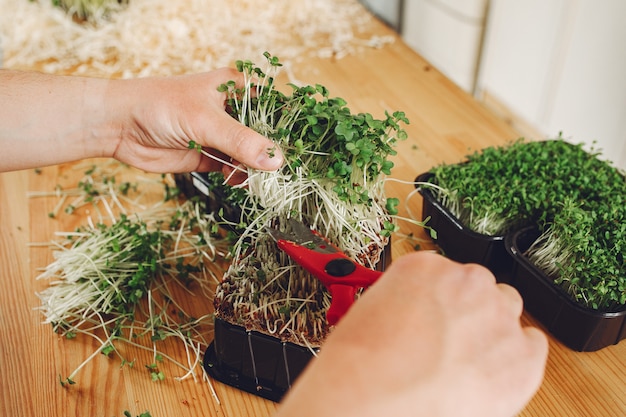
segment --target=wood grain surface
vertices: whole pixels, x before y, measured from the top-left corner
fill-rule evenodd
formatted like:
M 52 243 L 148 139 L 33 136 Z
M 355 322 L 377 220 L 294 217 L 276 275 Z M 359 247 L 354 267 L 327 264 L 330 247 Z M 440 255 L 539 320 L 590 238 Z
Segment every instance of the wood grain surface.
M 188 380 L 179 382 L 171 378 L 154 383 L 139 369 L 124 367 L 105 358 L 98 358 L 90 362 L 79 375 L 79 383 L 68 388 L 61 387 L 58 376 L 66 374 L 90 354 L 97 345 L 86 339 L 67 341 L 54 334 L 49 325 L 43 325 L 37 294 L 47 283 L 35 280 L 39 270 L 52 260 L 51 250 L 31 244 L 53 240 L 55 231 L 71 230 L 85 220 L 80 216 L 51 219 L 47 216 L 57 201 L 53 198 L 27 198 L 27 191 L 52 190 L 60 182 L 70 183 L 77 180 L 81 172 L 74 164 L 43 168 L 40 174 L 30 170 L 0 174 L 0 373 L 0 416 L 122 416 L 125 409 L 134 416 L 148 410 L 153 417 L 172 416 L 269 416 L 277 405 L 213 381 L 216 397 L 207 382 Z M 415 187 L 410 183 L 417 175 L 442 162 L 459 162 L 468 152 L 517 138 L 518 133 L 453 84 L 397 38 L 394 43 L 381 49 L 368 49 L 357 55 L 335 60 L 312 60 L 295 68 L 299 81 L 326 85 L 333 95 L 345 98 L 353 111 L 369 112 L 378 117 L 386 110 L 404 110 L 412 123 L 408 126 L 409 139 L 399 144 L 392 177 L 409 183 L 387 182 L 388 195 L 401 198 L 401 215 L 420 217 L 421 197 L 410 194 Z M 549 359 L 544 382 L 539 392 L 521 416 L 558 416 L 577 417 L 626 415 L 626 342 L 592 353 L 575 353 L 551 338 Z M 414 250 L 415 240 L 401 237 L 406 234 L 424 238 L 423 248 L 430 247 L 421 228 L 402 222 L 400 235 L 393 242 L 393 257 Z M 378 31 L 385 35 L 392 33 L 381 25 Z M 532 318 L 524 314 L 523 322 L 533 324 Z M 146 353 L 136 352 L 139 362 Z

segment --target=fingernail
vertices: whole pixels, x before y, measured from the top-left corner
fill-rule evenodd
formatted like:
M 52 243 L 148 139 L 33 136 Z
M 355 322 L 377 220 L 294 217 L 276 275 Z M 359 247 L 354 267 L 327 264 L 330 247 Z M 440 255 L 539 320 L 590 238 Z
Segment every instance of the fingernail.
M 278 170 L 282 166 L 283 162 L 283 158 L 282 154 L 278 151 L 272 150 L 271 152 L 267 151 L 260 154 L 256 161 L 260 169 L 270 171 Z

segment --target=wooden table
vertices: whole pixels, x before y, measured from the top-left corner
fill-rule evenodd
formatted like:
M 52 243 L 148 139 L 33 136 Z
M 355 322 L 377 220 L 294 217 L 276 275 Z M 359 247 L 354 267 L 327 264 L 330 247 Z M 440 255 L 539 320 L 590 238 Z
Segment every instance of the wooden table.
M 58 182 L 71 180 L 77 171 L 66 165 L 45 168 L 39 175 L 32 170 L 0 174 L 0 277 L 3 288 L 0 292 L 0 414 L 4 416 L 121 416 L 126 409 L 134 416 L 148 410 L 153 417 L 172 416 L 268 416 L 276 408 L 272 403 L 213 381 L 219 404 L 206 382 L 176 381 L 170 378 L 157 383 L 153 382 L 140 370 L 123 368 L 105 359 L 92 361 L 81 373 L 79 384 L 65 389 L 60 386 L 59 376 L 78 364 L 93 351 L 94 345 L 88 340 L 67 341 L 54 334 L 49 326 L 41 324 L 42 316 L 34 309 L 40 304 L 36 295 L 46 284 L 35 280 L 37 270 L 52 260 L 50 250 L 29 246 L 29 242 L 48 242 L 56 230 L 71 230 L 81 219 L 68 222 L 47 218 L 55 199 L 28 199 L 26 193 L 32 190 L 51 190 Z M 296 71 L 300 80 L 326 85 L 333 95 L 347 99 L 353 111 L 365 111 L 381 117 L 384 110 L 404 110 L 412 123 L 408 127 L 409 139 L 399 144 L 393 178 L 410 181 L 437 163 L 460 161 L 469 151 L 515 139 L 518 135 L 509 125 L 496 117 L 454 85 L 398 39 L 393 45 L 337 60 L 314 60 Z M 625 416 L 626 410 L 626 342 L 592 353 L 576 353 L 551 339 L 545 380 L 539 392 L 521 416 Z M 403 198 L 413 190 L 413 185 L 388 182 L 388 193 Z M 397 256 L 412 250 L 414 241 L 395 239 L 392 255 Z M 402 215 L 409 209 L 416 217 L 420 214 L 421 198 L 416 196 L 402 204 Z M 402 232 L 424 236 L 420 228 L 402 223 Z M 533 319 L 524 314 L 524 322 L 533 324 Z M 389 34 L 388 30 L 380 25 L 380 34 Z

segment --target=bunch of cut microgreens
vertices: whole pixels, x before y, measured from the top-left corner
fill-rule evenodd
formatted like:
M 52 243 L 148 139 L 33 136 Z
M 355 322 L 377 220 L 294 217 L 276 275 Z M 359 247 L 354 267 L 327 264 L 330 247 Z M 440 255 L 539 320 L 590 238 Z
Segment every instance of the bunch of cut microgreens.
M 207 313 L 206 307 L 210 302 L 213 289 L 223 271 L 215 261 L 227 257 L 228 245 L 218 233 L 218 225 L 212 214 L 207 214 L 203 206 L 193 199 L 180 204 L 176 201 L 165 204 L 158 203 L 133 215 L 122 214 L 110 224 L 99 223 L 82 227 L 74 232 L 60 234 L 64 238 L 54 243 L 54 260 L 38 278 L 50 280 L 50 285 L 39 294 L 44 321 L 53 325 L 54 330 L 68 338 L 73 338 L 80 334 L 94 338 L 100 346 L 66 378 L 61 378 L 62 385 L 73 384 L 75 376 L 85 365 L 99 354 L 117 355 L 125 365 L 135 363 L 124 358 L 118 347 L 121 343 L 153 352 L 153 362 L 146 365 L 154 381 L 165 378 L 157 363 L 165 359 L 185 370 L 185 374 L 179 379 L 190 377 L 197 378 L 202 353 L 208 344 L 206 338 L 212 326 L 212 315 Z M 187 354 L 186 363 L 165 353 L 160 347 L 166 339 L 177 339 L 182 343 Z M 192 314 L 188 299 L 195 296 L 203 298 L 202 309 L 199 315 Z
M 228 109 L 241 123 L 272 139 L 285 157 L 286 163 L 276 172 L 249 170 L 247 180 L 240 186 L 248 191 L 241 201 L 241 222 L 245 227 L 233 248 L 234 261 L 216 292 L 216 314 L 232 322 L 252 327 L 284 339 L 308 343 L 320 343 L 327 333 L 324 313 L 329 304 L 329 296 L 318 281 L 288 259 L 267 236 L 266 227 L 275 227 L 289 232 L 288 218 L 300 220 L 323 235 L 353 258 L 371 268 L 376 265 L 391 233 L 397 228 L 392 220 L 398 200 L 385 197 L 383 179 L 394 164 L 386 158 L 393 154 L 396 141 L 407 137 L 399 123 L 409 123 L 403 112 L 395 112 L 378 121 L 369 114 L 352 114 L 343 99 L 330 97 L 327 89 L 321 85 L 300 87 L 293 85 L 290 95 L 279 92 L 274 85 L 274 76 L 280 64 L 277 58 L 265 53 L 269 70 L 262 70 L 249 61 L 239 61 L 236 66 L 246 79 L 243 88 L 236 88 L 234 81 L 223 85 L 220 89 L 228 94 Z M 271 156 L 277 149 L 268 149 Z

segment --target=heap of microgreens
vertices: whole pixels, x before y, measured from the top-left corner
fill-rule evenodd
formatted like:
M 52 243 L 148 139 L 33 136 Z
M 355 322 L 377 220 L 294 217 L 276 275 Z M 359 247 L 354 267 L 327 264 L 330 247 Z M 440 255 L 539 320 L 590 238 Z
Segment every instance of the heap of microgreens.
M 611 181 L 620 181 L 618 172 L 604 161 L 597 158 L 597 153 L 587 152 L 579 145 L 572 145 L 557 137 L 555 140 L 528 142 L 521 139 L 504 146 L 487 148 L 468 156 L 467 161 L 459 164 L 446 164 L 435 167 L 432 171 L 435 175 L 432 190 L 436 196 L 464 225 L 476 232 L 489 235 L 501 235 L 521 225 L 532 223 L 535 219 L 551 217 L 557 204 L 568 198 L 576 200 L 599 199 L 603 198 Z
M 265 53 L 269 70 L 263 70 L 248 61 L 238 61 L 237 68 L 245 77 L 244 87 L 236 89 L 234 81 L 223 85 L 220 89 L 228 94 L 228 109 L 241 123 L 272 139 L 285 156 L 285 164 L 276 172 L 249 170 L 247 180 L 240 186 L 248 191 L 241 202 L 243 230 L 233 249 L 234 260 L 217 290 L 215 299 L 216 315 L 234 323 L 256 328 L 286 340 L 308 343 L 320 343 L 328 332 L 324 314 L 329 304 L 329 295 L 318 281 L 288 259 L 268 236 L 267 226 L 289 231 L 288 218 L 296 218 L 318 231 L 350 256 L 369 267 L 375 266 L 395 227 L 392 218 L 399 200 L 385 198 L 383 178 L 394 164 L 386 158 L 394 153 L 395 141 L 407 137 L 399 123 L 409 123 L 403 112 L 388 113 L 382 121 L 369 114 L 352 114 L 343 99 L 330 97 L 328 90 L 320 85 L 299 87 L 291 84 L 291 94 L 280 93 L 274 86 L 274 76 L 280 64 L 277 58 Z M 271 156 L 277 149 L 268 149 Z
M 597 150 L 585 151 L 581 145 L 568 144 L 560 137 L 554 140 L 536 142 L 516 141 L 506 146 L 488 148 L 469 156 L 465 163 L 435 166 L 432 193 L 465 225 L 476 232 L 489 235 L 503 235 L 511 230 L 528 225 L 538 225 L 542 234 L 529 253 L 531 260 L 548 274 L 577 301 L 594 309 L 607 310 L 626 304 L 626 281 L 624 262 L 626 247 L 623 243 L 625 235 L 626 182 L 623 174 L 608 161 L 600 160 Z
M 82 227 L 73 232 L 59 233 L 63 238 L 53 243 L 54 259 L 38 277 L 50 280 L 50 285 L 39 294 L 44 321 L 53 325 L 54 330 L 68 338 L 85 335 L 98 341 L 99 347 L 67 377 L 61 377 L 62 385 L 73 384 L 75 376 L 87 363 L 99 354 L 119 356 L 123 364 L 132 366 L 135 361 L 125 358 L 118 346 L 129 345 L 152 352 L 154 361 L 145 365 L 154 381 L 166 377 L 158 364 L 165 359 L 182 368 L 186 374 L 180 378 L 197 377 L 202 355 L 209 342 L 206 338 L 212 327 L 212 316 L 206 308 L 211 301 L 212 291 L 223 271 L 215 261 L 224 258 L 228 252 L 228 244 L 222 237 L 217 235 L 218 225 L 213 216 L 207 213 L 203 206 L 193 199 L 180 204 L 176 199 L 164 204 L 172 195 L 172 188 L 167 182 L 160 201 L 138 210 L 141 195 L 134 186 L 134 196 L 125 195 L 125 201 L 132 202 L 133 215 L 114 215 Z M 86 191 L 84 186 L 78 187 L 93 198 L 90 202 L 96 209 L 110 199 L 122 202 L 122 193 L 109 186 L 115 182 L 113 175 L 94 168 L 89 170 L 81 182 L 91 184 Z M 166 339 L 182 342 L 188 357 L 183 361 L 165 353 L 162 348 Z M 203 297 L 202 310 L 194 313 L 189 305 L 189 297 Z M 108 199 L 100 192 L 95 195 L 88 190 L 107 190 Z M 103 182 L 92 182 L 95 178 L 107 179 Z M 126 192 L 128 188 L 122 184 L 121 189 Z M 122 205 L 118 211 L 127 211 Z

